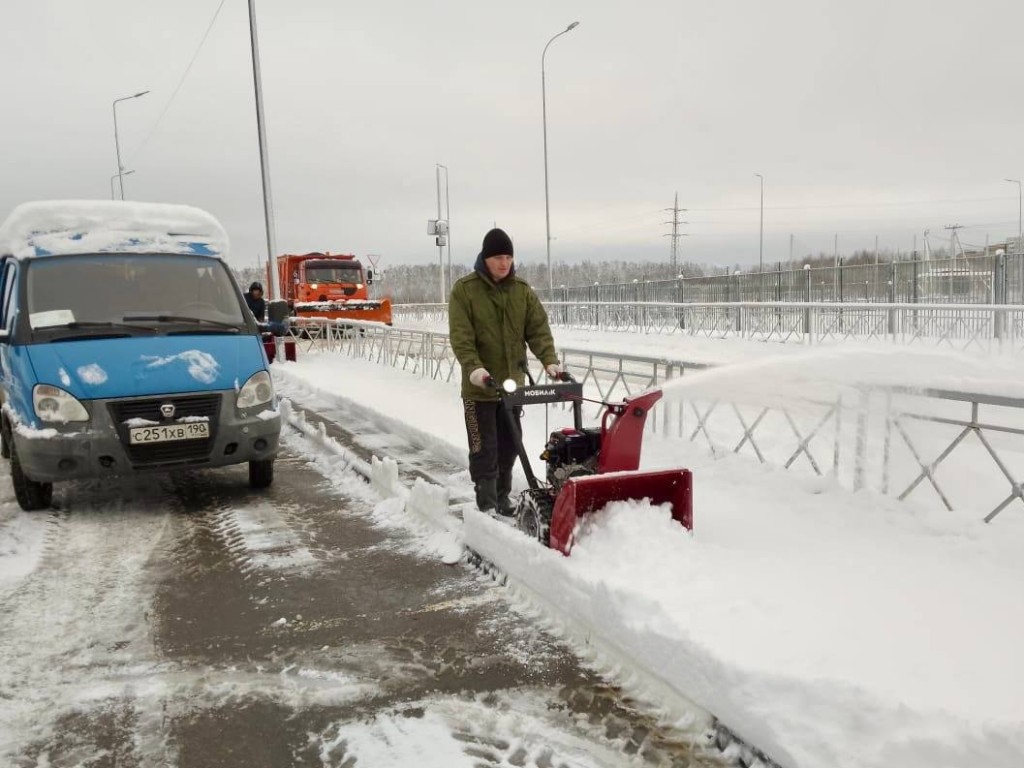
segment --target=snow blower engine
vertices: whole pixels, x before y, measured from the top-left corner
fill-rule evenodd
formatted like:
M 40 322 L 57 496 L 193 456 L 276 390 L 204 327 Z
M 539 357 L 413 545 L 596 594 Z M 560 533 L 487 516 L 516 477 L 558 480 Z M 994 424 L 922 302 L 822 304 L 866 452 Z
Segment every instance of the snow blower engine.
M 686 469 L 638 472 L 643 431 L 649 411 L 662 396 L 661 389 L 650 390 L 617 403 L 589 400 L 583 396 L 583 385 L 564 372 L 561 381 L 536 385 L 531 376 L 529 385 L 520 387 L 511 379 L 504 382 L 499 391 L 529 486 L 518 498 L 514 513 L 519 528 L 545 545 L 569 555 L 577 519 L 588 513 L 601 509 L 610 502 L 629 499 L 649 499 L 652 504 L 671 503 L 673 518 L 692 531 L 692 473 Z M 546 462 L 546 484 L 537 480 L 522 442 L 522 435 L 513 414 L 515 408 L 549 403 L 572 404 L 573 426 L 552 432 L 540 458 Z M 595 402 L 604 407 L 599 427 L 583 427 L 582 402 Z

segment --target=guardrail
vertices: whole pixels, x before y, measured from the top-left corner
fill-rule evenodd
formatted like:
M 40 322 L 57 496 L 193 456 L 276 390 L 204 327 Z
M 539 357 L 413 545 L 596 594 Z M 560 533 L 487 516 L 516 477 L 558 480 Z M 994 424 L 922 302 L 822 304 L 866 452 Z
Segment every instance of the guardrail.
M 967 510 L 989 523 L 1016 499 L 1024 503 L 1024 461 L 1024 399 L 950 390 L 912 390 L 889 387 L 837 386 L 834 397 L 783 402 L 730 401 L 705 394 L 698 397 L 675 391 L 680 378 L 697 375 L 706 364 L 561 347 L 558 352 L 564 365 L 584 386 L 588 397 L 611 402 L 658 385 L 667 392 L 647 426 L 653 441 L 704 443 L 716 457 L 732 454 L 754 455 L 759 462 L 822 477 L 829 477 L 853 491 L 869 490 L 903 500 L 930 492 L 948 509 Z M 401 369 L 411 374 L 460 385 L 461 371 L 445 333 L 348 321 L 304 318 L 288 328 L 302 355 L 339 354 Z M 535 379 L 543 374 L 539 361 L 529 360 Z M 595 405 L 587 417 L 597 417 L 601 407 Z
M 714 338 L 737 338 L 765 341 L 817 344 L 845 341 L 882 341 L 904 344 L 923 344 L 956 348 L 1024 352 L 1024 305 L 924 303 L 745 302 L 672 303 L 664 302 L 548 302 L 546 306 L 552 325 L 577 329 L 655 334 L 676 334 Z M 395 321 L 441 323 L 447 320 L 447 306 L 441 304 L 395 305 Z

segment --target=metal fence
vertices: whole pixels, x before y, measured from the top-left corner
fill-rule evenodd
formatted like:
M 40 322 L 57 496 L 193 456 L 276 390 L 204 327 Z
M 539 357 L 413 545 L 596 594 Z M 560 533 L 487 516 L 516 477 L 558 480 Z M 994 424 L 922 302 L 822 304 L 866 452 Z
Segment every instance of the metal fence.
M 648 438 L 667 447 L 695 442 L 707 447 L 717 457 L 742 453 L 764 463 L 809 475 L 827 477 L 852 490 L 866 490 L 903 499 L 922 499 L 990 521 L 1015 502 L 1024 502 L 1024 399 L 950 390 L 920 390 L 840 385 L 828 396 L 767 399 L 688 394 L 688 385 L 699 380 L 704 364 L 675 360 L 560 348 L 560 360 L 583 385 L 588 396 L 611 402 L 658 385 L 666 393 L 648 422 Z M 391 366 L 421 377 L 458 385 L 462 375 L 446 334 L 427 330 L 401 329 L 372 324 L 307 319 L 291 328 L 301 356 L 338 354 Z M 588 406 L 588 418 L 596 418 L 601 406 Z M 531 361 L 537 378 L 542 374 L 539 362 Z
M 814 344 L 848 341 L 871 342 L 876 341 L 1012 353 L 1024 352 L 1024 305 L 1004 304 L 781 302 L 702 302 L 686 303 L 577 301 L 546 303 L 552 325 L 576 329 L 654 334 L 678 334 L 720 339 L 735 338 L 752 340 Z M 400 305 L 393 308 L 398 322 L 440 324 L 447 322 L 446 305 L 425 305 Z
M 648 281 L 640 278 L 624 283 L 554 288 L 552 292 L 538 286 L 537 293 L 546 302 L 615 302 L 722 303 L 755 301 L 810 302 L 944 303 L 953 304 L 1024 304 L 1024 254 L 992 254 L 921 260 L 844 264 L 841 257 L 834 266 L 779 269 L 773 271 L 733 272 L 720 275 Z

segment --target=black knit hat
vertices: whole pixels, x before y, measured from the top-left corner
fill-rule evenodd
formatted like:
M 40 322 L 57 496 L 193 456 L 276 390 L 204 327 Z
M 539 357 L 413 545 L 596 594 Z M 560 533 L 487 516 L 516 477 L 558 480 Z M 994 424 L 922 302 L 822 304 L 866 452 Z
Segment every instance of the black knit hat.
M 259 282 L 254 282 L 250 285 L 249 290 L 250 292 L 256 290 L 263 291 L 263 285 Z
M 484 237 L 480 256 L 485 259 L 491 257 L 501 255 L 514 255 L 512 242 L 509 236 L 500 228 L 491 229 Z

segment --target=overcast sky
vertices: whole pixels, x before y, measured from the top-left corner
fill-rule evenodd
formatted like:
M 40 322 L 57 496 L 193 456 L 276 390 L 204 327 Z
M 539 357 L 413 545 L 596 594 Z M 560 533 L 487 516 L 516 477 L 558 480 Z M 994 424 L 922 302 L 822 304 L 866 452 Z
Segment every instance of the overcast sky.
M 1018 232 L 1018 187 L 1003 178 L 1024 178 L 1024 2 L 1017 0 L 712 0 L 446 1 L 257 0 L 256 7 L 278 252 L 332 251 L 382 255 L 382 266 L 437 260 L 425 223 L 437 215 L 436 163 L 449 167 L 453 261 L 470 263 L 486 230 L 496 222 L 512 235 L 519 260 L 544 260 L 545 212 L 540 56 L 547 41 L 574 20 L 581 24 L 549 46 L 546 61 L 552 259 L 668 259 L 672 196 L 684 208 L 680 258 L 714 264 L 758 264 L 761 173 L 764 177 L 764 261 L 788 258 L 791 234 L 798 254 L 834 249 L 874 248 L 909 250 L 930 229 L 933 248 L 948 241 L 947 225 L 960 224 L 964 243 L 995 242 Z M 0 65 L 2 89 L 0 216 L 21 201 L 54 198 L 109 198 L 116 160 L 111 101 L 142 90 L 151 93 L 116 107 L 128 199 L 196 204 L 220 218 L 231 236 L 233 265 L 253 265 L 266 254 L 247 1 L 235 0 L 222 0 L 5 0 L 0 11 Z

